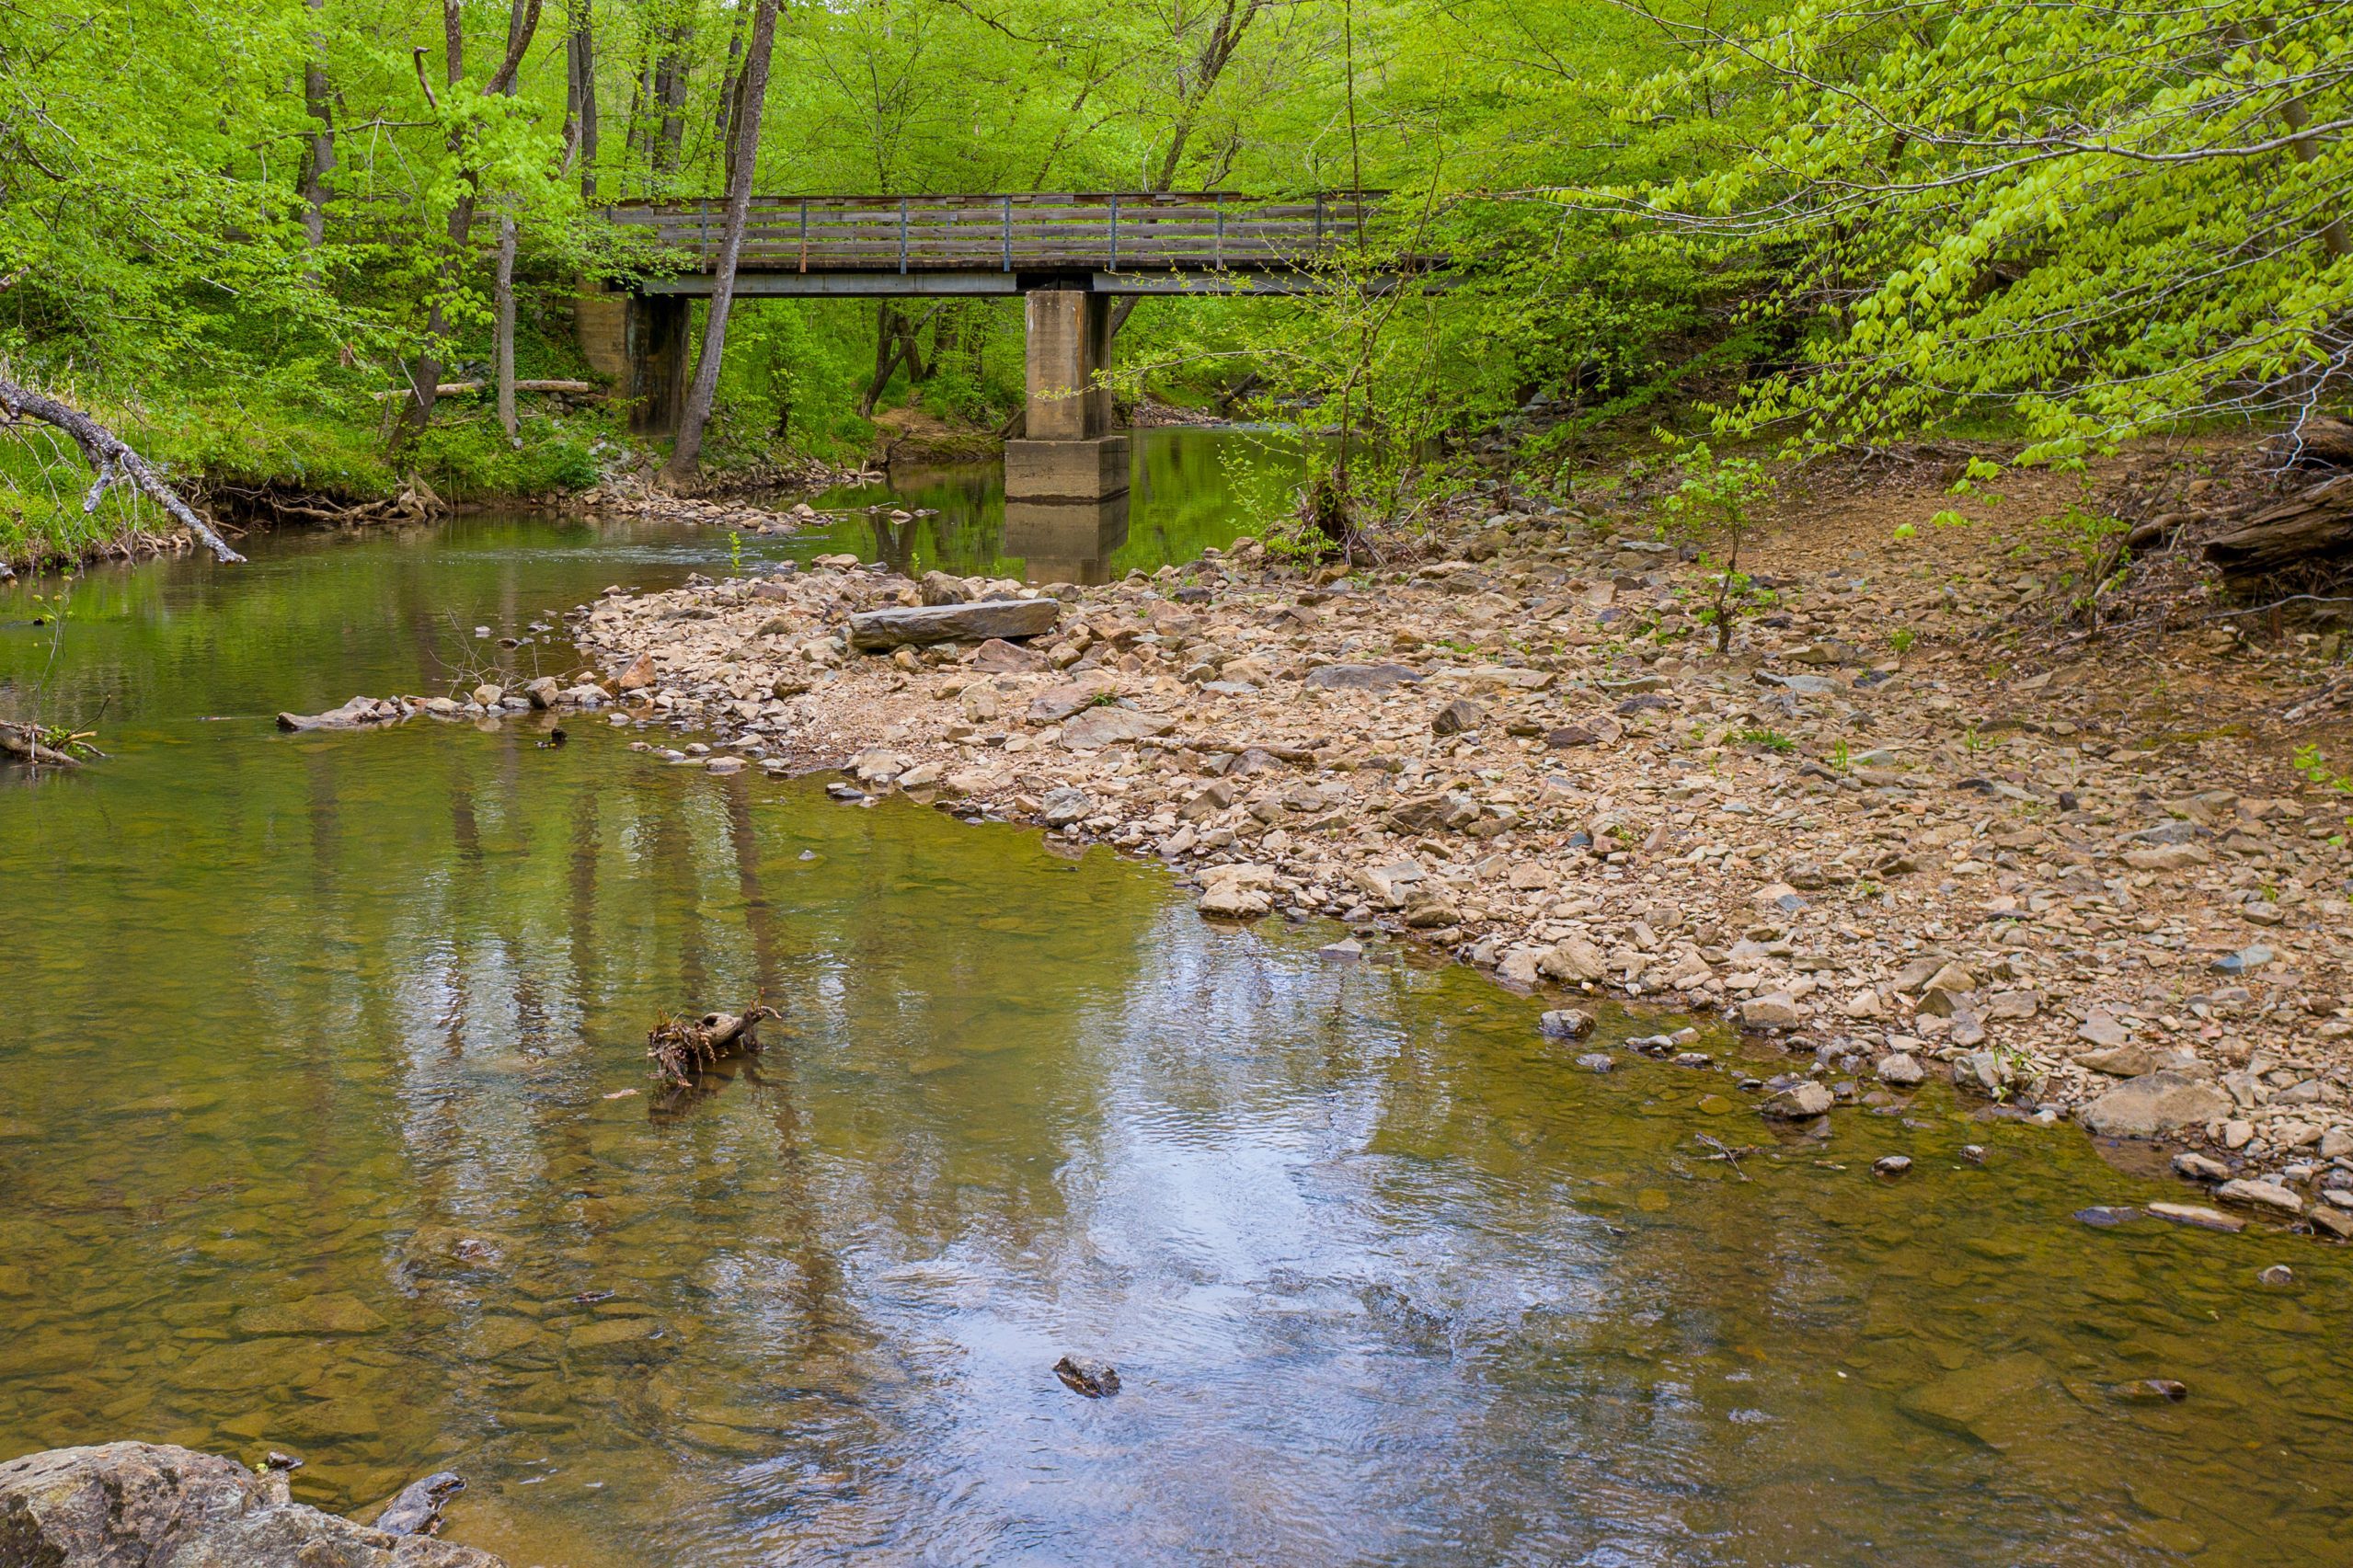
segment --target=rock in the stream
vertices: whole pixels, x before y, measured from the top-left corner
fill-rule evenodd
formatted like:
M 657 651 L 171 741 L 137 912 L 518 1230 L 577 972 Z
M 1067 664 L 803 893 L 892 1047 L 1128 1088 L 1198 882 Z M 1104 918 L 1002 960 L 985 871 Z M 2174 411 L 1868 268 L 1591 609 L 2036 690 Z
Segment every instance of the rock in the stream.
M 1582 1038 L 1593 1030 L 1596 1021 L 1593 1013 L 1580 1009 L 1558 1009 L 1544 1012 L 1541 1016 L 1540 1026 L 1543 1033 L 1548 1036 L 1574 1039 Z
M 1032 637 L 1051 630 L 1059 620 L 1062 606 L 1055 599 L 987 601 L 975 603 L 878 609 L 851 615 L 848 624 L 848 645 L 862 651 L 885 650 L 901 646 L 945 642 Z
M 119 1442 L 34 1453 L 0 1465 L 0 1563 L 57 1568 L 505 1568 L 500 1560 L 486 1552 L 420 1535 L 395 1535 L 273 1496 L 273 1482 L 226 1458 L 167 1445 Z
M 466 1487 L 464 1479 L 453 1471 L 437 1471 L 406 1486 L 377 1516 L 373 1528 L 395 1536 L 431 1534 L 440 1521 L 441 1510 L 448 1498 Z
M 2224 1201 L 2240 1203 L 2247 1206 L 2267 1208 L 2291 1216 L 2300 1216 L 2303 1211 L 2303 1202 L 2292 1190 L 2272 1182 L 2243 1178 L 2224 1182 L 2215 1189 L 2215 1196 Z
M 1119 1373 L 1109 1363 L 1090 1356 L 1066 1355 L 1056 1363 L 1052 1370 L 1066 1386 L 1090 1398 L 1099 1398 L 1117 1393 L 1121 1386 Z
M 388 700 L 362 695 L 353 697 L 339 708 L 310 715 L 281 711 L 275 721 L 281 729 L 298 732 L 320 729 L 352 728 L 394 722 L 406 715 L 400 704 Z
M 1768 1098 L 1760 1109 L 1766 1117 L 1781 1120 L 1804 1120 L 1827 1114 L 1835 1104 L 1835 1098 L 1829 1087 L 1809 1081 L 1796 1084 Z
M 2175 1070 L 2160 1070 L 2129 1080 L 2080 1109 L 2079 1117 L 2093 1133 L 2109 1137 L 2154 1138 L 2187 1126 L 2200 1126 L 2222 1116 L 2231 1107 L 2231 1100 L 2214 1084 Z

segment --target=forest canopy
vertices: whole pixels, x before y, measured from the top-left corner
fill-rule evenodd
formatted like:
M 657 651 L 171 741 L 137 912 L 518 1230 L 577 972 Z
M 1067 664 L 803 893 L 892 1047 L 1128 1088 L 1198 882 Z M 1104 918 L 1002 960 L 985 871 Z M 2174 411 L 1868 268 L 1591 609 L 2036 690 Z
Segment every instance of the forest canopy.
M 613 200 L 717 196 L 743 114 L 756 113 L 760 193 L 1381 189 L 1382 222 L 1327 262 L 1333 287 L 1300 301 L 1151 302 L 1121 319 L 1118 360 L 1126 393 L 1322 410 L 1399 465 L 1462 446 L 1531 405 L 1552 416 L 1533 464 L 1571 461 L 1590 435 L 1660 424 L 1808 450 L 1955 428 L 2014 437 L 2029 461 L 2065 460 L 2182 423 L 2291 420 L 2341 401 L 2350 358 L 2353 35 L 2342 5 L 2242 0 L 2200 6 L 1581 0 L 853 0 L 781 6 L 763 101 L 744 101 L 751 6 L 729 0 L 124 1 L 96 7 L 29 0 L 0 16 L 0 349 L 14 378 L 105 411 L 179 472 L 364 495 L 418 468 L 459 489 L 531 491 L 591 478 L 595 420 L 531 411 L 510 431 L 476 405 L 415 408 L 420 373 L 579 375 L 568 303 L 588 280 L 649 266 L 601 215 Z M 915 401 L 943 418 L 988 426 L 1018 400 L 1018 306 L 993 302 L 760 302 L 732 326 L 713 428 L 722 457 L 859 446 L 877 406 Z M 1406 256 L 1446 263 L 1434 286 L 1381 287 Z M 512 353 L 499 350 L 501 278 L 516 302 Z M 16 464 L 19 525 L 45 481 Z

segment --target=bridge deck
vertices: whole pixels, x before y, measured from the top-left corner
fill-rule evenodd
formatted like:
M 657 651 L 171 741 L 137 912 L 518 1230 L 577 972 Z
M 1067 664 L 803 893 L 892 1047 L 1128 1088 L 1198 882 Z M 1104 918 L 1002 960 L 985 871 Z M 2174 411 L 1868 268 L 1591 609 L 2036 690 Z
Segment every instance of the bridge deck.
M 1075 280 L 1096 292 L 1281 292 L 1322 253 L 1360 230 L 1374 212 L 1373 193 L 1350 191 L 1270 201 L 1219 192 L 755 198 L 739 263 L 739 291 L 747 293 L 1008 293 L 1020 291 L 1024 276 Z M 724 233 L 725 203 L 712 200 L 620 205 L 609 211 L 614 223 L 649 228 L 661 247 L 689 258 L 686 271 L 647 282 L 647 292 L 706 293 Z

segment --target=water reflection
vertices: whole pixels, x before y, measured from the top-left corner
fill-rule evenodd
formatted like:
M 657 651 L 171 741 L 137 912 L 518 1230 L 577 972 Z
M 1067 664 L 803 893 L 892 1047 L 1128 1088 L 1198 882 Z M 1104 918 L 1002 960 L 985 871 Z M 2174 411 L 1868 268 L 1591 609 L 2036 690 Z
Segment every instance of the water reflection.
M 1130 495 L 1124 492 L 1101 500 L 1042 500 L 1005 498 L 1002 548 L 1023 558 L 1026 581 L 1096 585 L 1110 580 L 1112 557 L 1127 540 L 1130 516 Z
M 108 711 L 114 762 L 0 797 L 0 879 L 19 894 L 0 931 L 0 1452 L 128 1435 L 305 1455 L 304 1495 L 351 1508 L 434 1467 L 469 1474 L 452 1532 L 530 1562 L 1063 1562 L 2267 1564 L 2345 1559 L 2352 1288 L 2341 1253 L 2304 1242 L 2072 1222 L 2073 1207 L 2164 1193 L 2106 1169 L 2079 1139 L 1974 1119 L 1937 1096 L 1784 1147 L 1747 1116 L 1706 1114 L 1718 1077 L 1647 1062 L 1602 1077 L 1572 1070 L 1534 1031 L 1535 1004 L 1459 970 L 1323 961 L 1315 931 L 1209 926 L 1149 868 L 896 804 L 845 808 L 809 785 L 657 766 L 596 724 L 544 751 L 529 725 L 277 736 L 269 712 L 410 686 L 603 586 L 707 569 L 725 541 L 479 519 L 444 538 L 268 550 L 235 586 L 196 561 L 93 576 L 79 588 L 53 681 Z M 764 994 L 786 1013 L 763 1052 L 694 1096 L 662 1100 L 641 1056 L 652 1017 Z M 1127 1391 L 1085 1402 L 1050 1372 L 1073 1348 L 1118 1362 Z M 52 667 L 40 628 L 0 631 L 0 681 Z M 1755 1149 L 1736 1173 L 1693 1142 L 1700 1127 Z M 1918 1162 L 1900 1186 L 1874 1181 L 1871 1158 L 1900 1150 Z M 2132 1397 L 2152 1375 L 2189 1383 L 2181 1405 Z M 2253 1274 L 2286 1257 L 2299 1284 L 2267 1293 Z M 502 655 L 562 661 L 538 640 Z
M 886 484 L 830 491 L 814 504 L 848 514 L 796 536 L 786 548 L 798 559 L 846 550 L 915 576 L 935 567 L 958 575 L 1010 576 L 1028 581 L 1098 583 L 1137 569 L 1197 559 L 1204 547 L 1221 547 L 1289 509 L 1300 467 L 1296 443 L 1281 431 L 1170 428 L 1132 433 L 1131 488 L 1102 502 L 1052 503 L 1006 499 L 1002 466 L 994 462 L 894 469 Z

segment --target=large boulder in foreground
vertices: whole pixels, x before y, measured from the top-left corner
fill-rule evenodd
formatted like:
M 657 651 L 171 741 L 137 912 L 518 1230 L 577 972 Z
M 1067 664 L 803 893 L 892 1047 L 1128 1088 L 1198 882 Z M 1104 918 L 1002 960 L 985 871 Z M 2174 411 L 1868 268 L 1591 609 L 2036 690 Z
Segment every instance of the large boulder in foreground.
M 0 1465 L 0 1563 L 35 1568 L 506 1568 L 501 1560 L 482 1551 L 421 1536 L 393 1536 L 282 1498 L 280 1482 L 258 1475 L 233 1459 L 173 1446 L 120 1442 L 38 1452 Z
M 867 651 L 884 650 L 904 645 L 1023 638 L 1041 635 L 1056 626 L 1062 610 L 1058 601 L 1050 598 L 913 607 L 887 608 L 850 615 L 846 640 L 852 647 Z
M 2225 1116 L 2232 1106 L 2230 1099 L 2216 1084 L 2177 1070 L 2163 1070 L 2134 1077 L 2080 1108 L 2078 1117 L 2091 1132 L 2104 1137 L 2159 1138 L 2187 1127 L 2199 1127 Z

